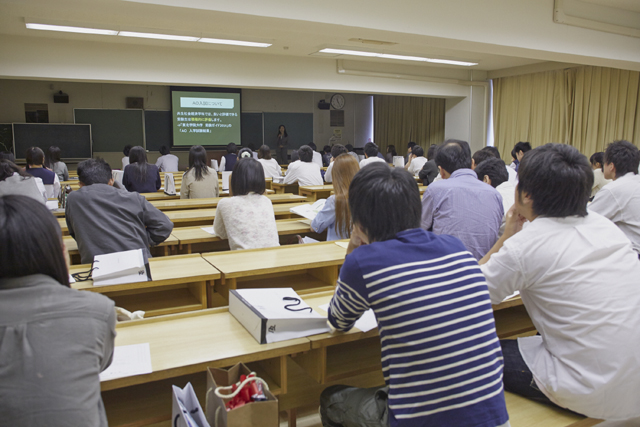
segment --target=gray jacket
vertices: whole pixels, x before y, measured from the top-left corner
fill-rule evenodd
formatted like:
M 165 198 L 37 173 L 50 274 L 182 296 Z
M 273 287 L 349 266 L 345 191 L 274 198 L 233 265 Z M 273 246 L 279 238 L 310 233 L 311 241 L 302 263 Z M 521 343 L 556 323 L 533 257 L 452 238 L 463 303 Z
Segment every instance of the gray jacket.
M 77 241 L 82 263 L 91 263 L 95 255 L 137 249 L 143 249 L 149 258 L 149 246 L 160 244 L 168 238 L 173 228 L 173 224 L 166 215 L 153 206 L 139 193 L 120 190 L 105 184 L 94 184 L 89 186 L 85 186 L 69 194 L 66 209 L 66 220 L 70 235 Z

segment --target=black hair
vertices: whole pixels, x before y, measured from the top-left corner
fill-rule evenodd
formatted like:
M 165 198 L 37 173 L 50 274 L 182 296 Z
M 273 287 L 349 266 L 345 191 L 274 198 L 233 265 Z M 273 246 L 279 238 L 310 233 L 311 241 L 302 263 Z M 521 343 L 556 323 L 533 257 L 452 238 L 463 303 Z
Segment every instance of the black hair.
M 299 160 L 303 162 L 312 162 L 313 158 L 313 150 L 307 145 L 302 145 L 298 150 L 298 152 Z
M 428 160 L 432 160 L 434 159 L 436 154 L 439 147 L 439 145 L 437 144 L 432 144 L 429 148 L 427 152 L 427 156 Z
M 600 168 L 603 172 L 604 168 L 604 152 L 597 152 L 593 154 L 592 154 L 590 158 L 590 162 L 592 166 L 594 166 L 598 163 L 600 164 Z
M 347 153 L 348 151 L 346 147 L 340 144 L 335 144 L 331 149 L 331 155 L 334 159 L 338 157 L 339 155 Z
M 227 148 L 226 149 L 228 154 L 238 153 L 237 152 L 237 147 L 235 143 L 231 142 L 232 143 L 227 144 Z
M 349 205 L 352 217 L 352 224 L 361 226 L 371 242 L 388 240 L 394 238 L 397 233 L 406 230 L 420 227 L 421 215 L 421 204 L 418 186 L 413 176 L 402 168 L 389 168 L 385 163 L 373 163 L 362 169 L 354 176 L 349 188 Z
M 412 141 L 410 142 L 409 142 L 407 147 L 409 148 L 413 148 L 416 144 L 416 143 Z
M 15 156 L 10 152 L 1 152 L 0 155 L 0 160 L 8 160 L 15 163 Z
M 516 144 L 515 143 L 514 149 L 515 153 L 517 153 L 521 151 L 523 152 L 523 154 L 531 150 L 532 148 L 530 143 L 528 142 L 523 142 L 521 141 Z
M 18 173 L 21 177 L 26 178 L 31 178 L 32 176 L 26 172 L 21 168 L 11 161 L 6 159 L 0 159 L 0 181 L 4 181 L 5 179 L 10 177 L 14 175 L 14 173 Z
M 206 150 L 201 145 L 191 146 L 189 153 L 188 166 L 188 170 L 194 169 L 194 172 L 196 181 L 201 181 L 204 177 L 210 173 L 207 165 L 207 159 Z
M 260 159 L 264 159 L 269 160 L 272 158 L 271 154 L 271 150 L 268 145 L 263 145 L 259 148 L 258 152 L 258 156 Z
M 504 182 L 509 178 L 505 163 L 501 159 L 497 159 L 494 157 L 490 157 L 476 165 L 475 171 L 479 180 L 483 181 L 485 175 L 489 177 L 491 181 L 491 186 L 495 188 Z
M 239 196 L 248 194 L 251 192 L 258 194 L 263 194 L 265 191 L 265 177 L 263 168 L 261 163 L 251 157 L 247 158 L 239 159 L 234 166 L 230 184 L 231 190 L 233 196 Z
M 471 168 L 471 154 L 468 142 L 459 140 L 450 139 L 443 142 L 436 153 L 435 160 L 436 165 L 440 167 L 450 174 L 459 169 L 467 168 Z
M 519 199 L 524 192 L 529 195 L 533 201 L 532 208 L 535 214 L 550 217 L 564 217 L 576 215 L 583 217 L 587 215 L 587 203 L 590 197 L 594 180 L 593 172 L 587 158 L 571 145 L 549 143 L 528 152 L 522 159 L 519 166 L 517 191 Z
M 478 165 L 485 160 L 495 158 L 494 154 L 491 152 L 483 148 L 483 149 L 477 151 L 473 154 L 472 159 L 476 166 Z
M 487 146 L 482 149 L 482 150 L 487 151 L 493 154 L 494 157 L 498 159 L 501 159 L 501 156 L 499 151 L 496 147 L 492 146 Z
M 376 144 L 372 142 L 368 142 L 364 147 L 364 151 L 367 156 L 367 157 L 371 158 L 372 157 L 376 157 L 378 153 L 378 148 Z
M 61 152 L 60 148 L 56 146 L 50 146 L 45 153 L 45 161 L 44 166 L 45 166 L 51 170 L 56 162 L 60 162 L 61 158 L 60 154 Z
M 347 150 L 347 152 L 353 152 L 354 150 L 354 148 L 352 144 L 346 144 L 345 147 Z
M 317 147 L 315 143 L 313 142 L 309 142 L 311 143 L 307 144 L 313 151 L 317 151 Z
M 323 148 L 322 152 L 325 153 L 331 153 L 331 146 L 329 145 L 325 145 Z
M 395 146 L 396 145 L 388 145 L 387 148 L 387 153 L 391 153 L 393 158 L 394 155 L 395 156 L 397 156 L 397 152 Z
M 99 158 L 97 159 L 88 159 L 79 163 L 77 167 L 78 178 L 81 183 L 85 185 L 102 184 L 108 184 L 112 177 L 112 170 L 109 164 L 103 159 Z
M 631 172 L 637 175 L 640 159 L 640 155 L 637 147 L 626 140 L 619 140 L 609 144 L 606 149 L 604 155 L 604 163 L 608 164 L 612 162 L 615 167 L 616 171 L 616 178 L 623 176 Z
M 164 145 L 160 147 L 159 151 L 161 155 L 165 155 L 170 154 L 170 149 L 166 146 Z
M 517 160 L 517 156 L 515 146 L 513 150 L 512 148 L 511 154 L 512 158 L 516 163 L 520 161 Z
M 131 145 L 125 145 L 123 149 L 123 154 L 128 157 L 130 153 L 130 151 L 132 147 Z
M 252 142 L 251 142 L 247 144 L 247 146 L 250 150 L 255 151 L 256 151 L 255 144 Z
M 280 127 L 284 128 L 284 137 L 288 137 L 288 132 L 287 134 L 286 127 L 283 125 L 279 125 L 278 128 L 277 136 L 278 135 L 280 134 Z
M 135 146 L 131 148 L 129 155 L 129 159 L 130 163 L 129 167 L 133 168 L 133 178 L 136 180 L 144 183 L 147 179 L 147 169 L 148 165 L 147 160 L 146 151 L 143 147 L 139 146 Z
M 0 260 L 0 279 L 19 277 L 41 274 L 49 276 L 64 286 L 69 286 L 69 275 L 63 252 L 61 231 L 56 219 L 43 204 L 32 198 L 20 195 L 8 195 L 0 198 Z
M 26 153 L 26 157 L 27 167 L 30 165 L 44 165 L 44 152 L 38 147 L 30 147 Z
M 424 156 L 424 150 L 421 146 L 417 146 L 417 145 L 412 148 L 412 154 L 418 157 Z

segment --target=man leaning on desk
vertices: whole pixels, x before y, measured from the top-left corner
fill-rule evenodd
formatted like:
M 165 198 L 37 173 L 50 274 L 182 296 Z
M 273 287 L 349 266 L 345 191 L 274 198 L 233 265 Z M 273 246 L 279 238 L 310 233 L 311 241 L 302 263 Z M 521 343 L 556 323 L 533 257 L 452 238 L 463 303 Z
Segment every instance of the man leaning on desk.
M 67 224 L 70 235 L 77 241 L 82 263 L 91 263 L 95 255 L 143 248 L 148 258 L 150 256 L 149 245 L 159 245 L 168 238 L 173 228 L 173 224 L 166 215 L 150 204 L 143 196 L 136 192 L 130 192 L 113 187 L 113 181 L 110 166 L 102 159 L 88 159 L 78 165 L 78 173 L 80 189 L 69 194 L 65 214 Z

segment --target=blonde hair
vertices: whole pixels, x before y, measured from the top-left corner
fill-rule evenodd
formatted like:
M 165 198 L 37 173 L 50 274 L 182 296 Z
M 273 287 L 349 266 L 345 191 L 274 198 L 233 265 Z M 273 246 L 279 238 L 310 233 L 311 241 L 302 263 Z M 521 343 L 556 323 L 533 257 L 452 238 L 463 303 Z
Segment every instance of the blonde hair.
M 334 161 L 332 172 L 333 185 L 335 194 L 335 229 L 337 234 L 344 238 L 349 238 L 351 229 L 351 217 L 348 200 L 349 198 L 349 187 L 353 178 L 360 169 L 358 161 L 352 156 L 345 153 L 338 156 Z

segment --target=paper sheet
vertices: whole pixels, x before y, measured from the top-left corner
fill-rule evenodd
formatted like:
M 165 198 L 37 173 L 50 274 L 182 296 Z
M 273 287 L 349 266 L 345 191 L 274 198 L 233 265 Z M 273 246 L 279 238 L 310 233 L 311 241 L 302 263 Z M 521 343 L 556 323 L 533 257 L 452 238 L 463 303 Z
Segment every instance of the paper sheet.
M 319 242 L 319 241 L 310 237 L 305 236 L 305 237 L 302 238 L 302 243 L 305 244 L 311 243 L 315 243 Z
M 367 332 L 375 328 L 378 326 L 376 318 L 374 313 L 372 309 L 369 309 L 362 315 L 360 319 L 357 320 L 354 326 L 363 332 Z M 323 310 L 328 313 L 329 304 L 326 304 L 319 306 L 319 309 Z
M 508 296 L 504 299 L 502 300 L 505 301 L 506 301 L 515 297 L 519 295 L 519 291 L 515 291 L 514 293 Z
M 46 201 L 46 207 L 50 210 L 57 210 L 58 208 L 58 201 L 56 200 L 52 200 L 50 201 Z
M 310 226 L 311 224 L 311 220 L 305 219 L 303 220 L 299 220 L 299 222 L 303 223 Z
M 214 236 L 215 236 L 215 233 L 213 227 L 201 227 L 202 230 Z
M 71 274 L 69 274 L 69 283 L 75 283 L 75 279 L 73 278 Z
M 335 244 L 346 249 L 348 248 L 348 246 L 349 242 L 342 242 L 336 241 Z
M 149 343 L 138 344 L 115 347 L 112 363 L 107 369 L 100 374 L 100 381 L 104 381 L 131 376 L 152 373 L 152 368 Z

